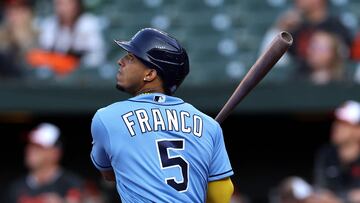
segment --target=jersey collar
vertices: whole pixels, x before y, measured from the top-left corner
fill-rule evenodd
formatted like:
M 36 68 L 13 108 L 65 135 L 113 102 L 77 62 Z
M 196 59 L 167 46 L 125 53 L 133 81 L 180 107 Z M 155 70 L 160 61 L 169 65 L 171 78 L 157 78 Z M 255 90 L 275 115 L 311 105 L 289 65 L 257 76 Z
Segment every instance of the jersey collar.
M 146 94 L 141 94 L 127 100 L 137 102 L 151 103 L 161 105 L 175 105 L 184 103 L 185 102 L 181 99 L 176 97 L 170 96 L 160 93 L 144 93 Z

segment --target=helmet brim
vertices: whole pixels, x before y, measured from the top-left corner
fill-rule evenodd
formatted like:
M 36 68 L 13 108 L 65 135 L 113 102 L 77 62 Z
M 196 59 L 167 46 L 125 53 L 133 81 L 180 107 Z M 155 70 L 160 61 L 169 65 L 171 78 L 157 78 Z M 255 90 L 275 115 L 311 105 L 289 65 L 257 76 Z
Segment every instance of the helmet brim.
M 138 47 L 135 47 L 132 43 L 131 45 L 131 41 L 126 41 L 114 40 L 114 42 L 124 50 L 135 55 L 137 57 L 143 61 L 143 59 L 145 59 L 147 57 L 146 54 L 143 53 L 136 48 Z
M 128 52 L 133 52 L 133 50 L 132 46 L 131 46 L 129 41 L 126 41 L 114 40 L 115 43 L 123 49 Z
M 150 68 L 156 68 L 161 69 L 157 65 L 143 59 L 147 57 L 146 54 L 144 54 L 137 50 L 136 47 L 133 46 L 130 41 L 123 41 L 115 40 L 113 41 L 121 47 L 121 48 L 129 53 L 131 53 L 135 55 L 143 64 Z

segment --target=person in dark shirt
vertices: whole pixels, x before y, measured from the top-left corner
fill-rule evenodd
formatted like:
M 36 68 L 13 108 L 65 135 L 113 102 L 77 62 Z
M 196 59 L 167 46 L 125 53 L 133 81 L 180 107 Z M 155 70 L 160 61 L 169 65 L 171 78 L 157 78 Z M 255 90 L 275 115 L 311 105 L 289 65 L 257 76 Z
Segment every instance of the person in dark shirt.
M 315 161 L 315 171 L 314 178 L 316 187 L 330 190 L 346 202 L 360 202 L 360 103 L 355 101 L 347 101 L 335 111 L 335 120 L 332 126 L 331 135 L 331 143 L 321 148 L 319 151 Z
M 60 138 L 60 131 L 58 127 L 49 123 L 42 123 L 32 131 L 29 134 L 29 140 L 26 146 L 25 153 L 25 165 L 30 170 L 28 174 L 16 180 L 10 185 L 6 202 L 9 203 L 40 203 L 51 202 L 55 203 L 59 202 L 76 203 L 82 201 L 82 194 L 83 182 L 81 178 L 70 172 L 65 170 L 60 166 L 60 162 L 62 154 L 62 144 Z
M 329 0 L 294 0 L 293 6 L 292 6 L 281 14 L 279 16 L 275 23 L 268 29 L 261 44 L 260 50 L 264 50 L 266 45 L 270 44 L 274 36 L 281 31 L 285 30 L 291 33 L 293 37 L 293 43 L 288 52 L 279 62 L 277 65 L 285 67 L 294 64 L 296 64 L 292 79 L 296 79 L 308 81 L 312 81 L 312 71 L 311 64 L 308 63 L 307 59 L 308 51 L 311 47 L 313 36 L 320 31 L 323 32 L 328 33 L 338 39 L 338 44 L 342 44 L 339 50 L 339 55 L 346 59 L 350 57 L 350 48 L 353 42 L 353 35 L 352 30 L 348 27 L 340 20 L 339 13 L 335 12 L 331 12 Z
M 290 31 L 294 38 L 294 42 L 289 51 L 294 57 L 298 63 L 299 67 L 297 76 L 301 78 L 302 77 L 307 77 L 309 70 L 305 60 L 307 51 L 313 34 L 317 31 L 320 30 L 336 35 L 345 46 L 343 52 L 344 55 L 349 55 L 349 52 L 352 41 L 352 34 L 350 30 L 340 21 L 339 17 L 335 14 L 330 13 L 329 5 L 328 0 L 295 0 L 296 7 L 300 12 L 302 16 L 302 21 Z

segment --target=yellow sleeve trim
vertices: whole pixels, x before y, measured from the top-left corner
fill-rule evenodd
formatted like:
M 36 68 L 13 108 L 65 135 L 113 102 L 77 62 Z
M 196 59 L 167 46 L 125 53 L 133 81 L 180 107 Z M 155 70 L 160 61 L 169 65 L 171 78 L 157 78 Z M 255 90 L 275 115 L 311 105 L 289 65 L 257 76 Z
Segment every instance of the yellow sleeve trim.
M 226 178 L 224 179 L 213 181 L 208 183 L 207 198 L 206 203 L 229 203 L 234 190 L 234 188 L 232 182 L 230 178 Z

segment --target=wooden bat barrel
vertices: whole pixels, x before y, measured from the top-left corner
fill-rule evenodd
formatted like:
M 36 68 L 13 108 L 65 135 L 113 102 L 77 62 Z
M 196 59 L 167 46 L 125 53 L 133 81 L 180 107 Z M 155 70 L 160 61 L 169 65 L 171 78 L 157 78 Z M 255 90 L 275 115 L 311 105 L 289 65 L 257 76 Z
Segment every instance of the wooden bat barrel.
M 285 31 L 282 31 L 275 37 L 271 43 L 263 53 L 256 61 L 254 65 L 252 66 L 226 103 L 218 114 L 215 119 L 217 122 L 222 123 L 230 113 L 236 106 L 264 77 L 277 62 L 284 54 L 292 44 L 293 40 L 291 34 Z

